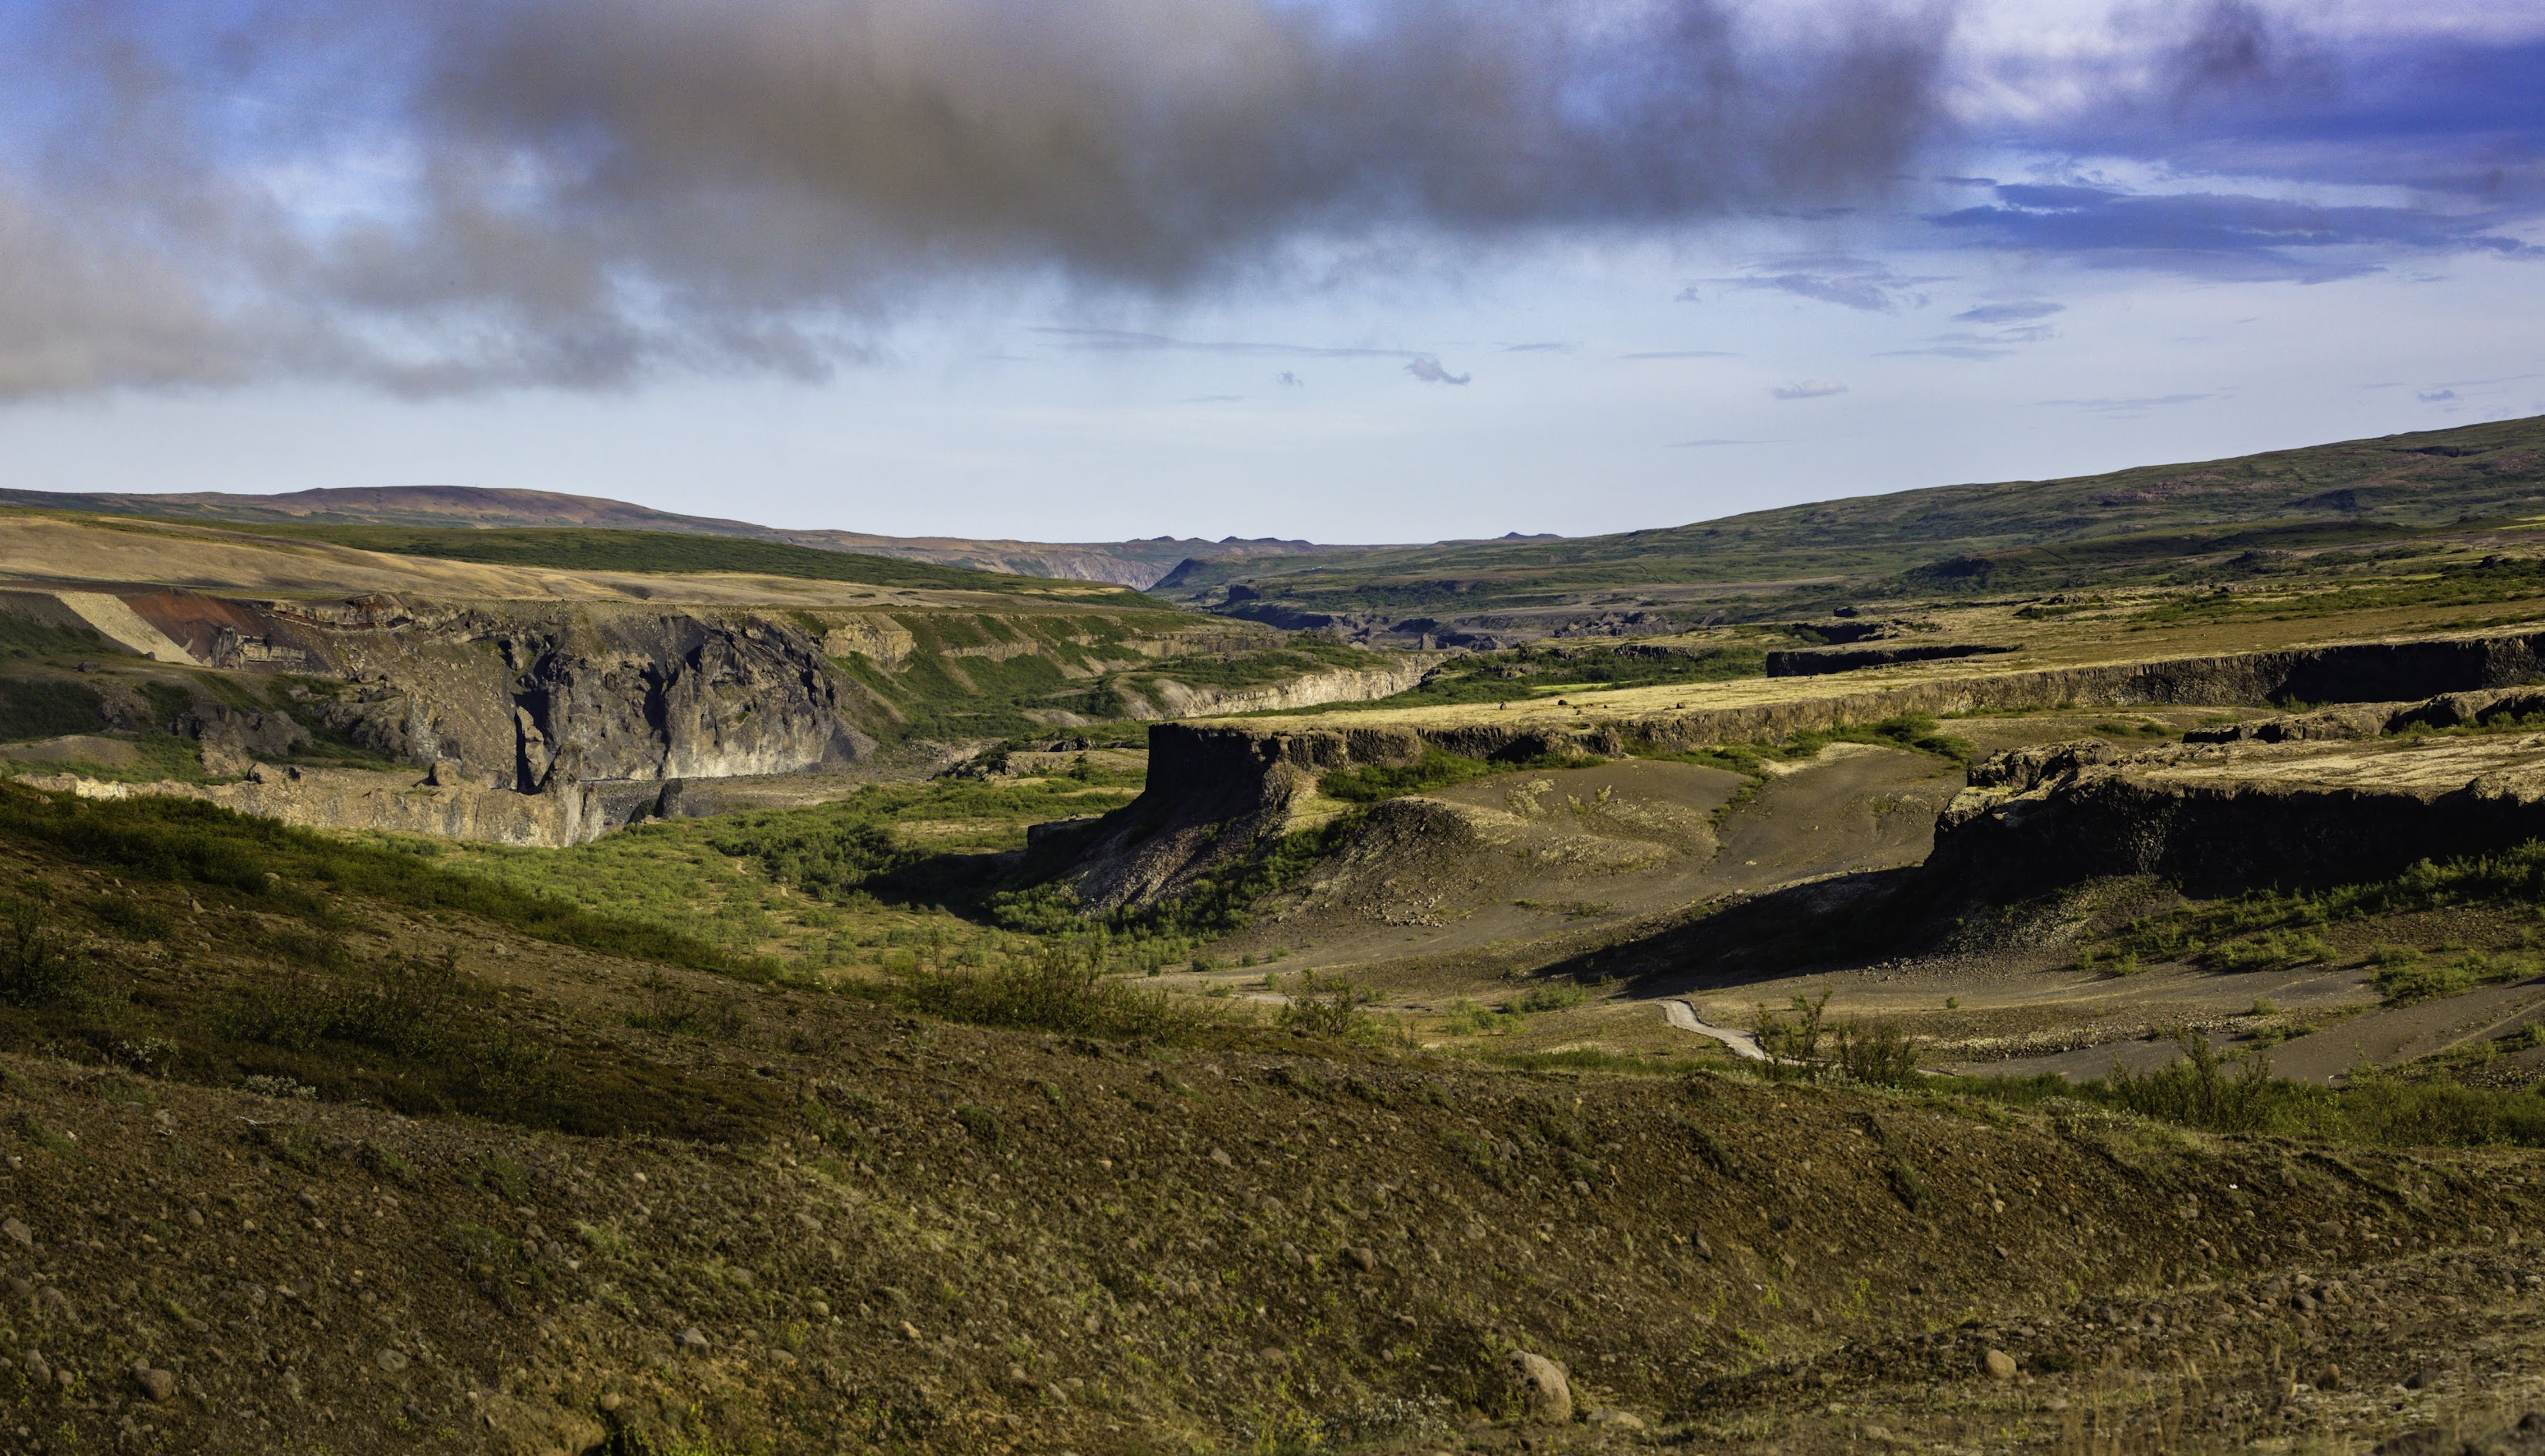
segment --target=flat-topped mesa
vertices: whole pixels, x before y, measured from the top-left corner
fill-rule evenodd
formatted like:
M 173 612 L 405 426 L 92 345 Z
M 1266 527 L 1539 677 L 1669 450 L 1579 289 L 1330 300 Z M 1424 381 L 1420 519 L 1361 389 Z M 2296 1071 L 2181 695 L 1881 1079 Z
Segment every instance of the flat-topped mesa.
M 2297 715 L 2217 731 L 2206 740 L 2121 756 L 2099 741 L 2004 753 L 1974 768 L 1971 784 L 1940 817 L 1928 876 L 1955 894 L 2005 900 L 2099 877 L 2153 875 L 2175 880 L 2196 894 L 2220 894 L 2264 887 L 2296 888 L 2387 878 L 2418 862 L 2495 853 L 2545 837 L 2545 734 L 2504 731 L 2431 737 L 2413 729 L 2521 721 L 2545 701 L 2545 692 L 2514 689 Z

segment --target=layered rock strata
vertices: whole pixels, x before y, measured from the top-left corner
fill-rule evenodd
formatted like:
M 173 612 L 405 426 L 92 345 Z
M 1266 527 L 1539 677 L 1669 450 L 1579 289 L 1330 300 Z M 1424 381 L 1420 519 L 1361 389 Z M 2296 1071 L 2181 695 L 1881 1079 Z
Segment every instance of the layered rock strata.
M 2503 733 L 2456 736 L 2251 737 L 2117 756 L 2098 744 L 2005 755 L 1980 766 L 1938 822 L 1935 849 L 1927 865 L 1929 880 L 1960 895 L 2008 900 L 2101 876 L 2153 875 L 2176 881 L 2195 894 L 2218 894 L 2264 887 L 2295 888 L 2389 878 L 2415 863 L 2498 852 L 2545 836 L 2545 734 Z M 2389 705 L 2385 720 L 2407 720 L 2431 705 Z
M 1879 688 L 1549 726 L 1471 719 L 1423 725 L 1162 724 L 1150 729 L 1149 776 L 1141 797 L 1094 826 L 1069 829 L 1080 893 L 1100 908 L 1144 903 L 1180 892 L 1213 867 L 1247 854 L 1290 826 L 1292 809 L 1317 775 L 1340 768 L 1410 766 L 1430 750 L 1510 762 L 1644 751 L 1668 752 L 1825 730 L 1905 713 L 2069 705 L 2246 704 L 2282 700 L 2389 703 L 2386 718 L 2418 712 L 2433 726 L 2447 713 L 2498 710 L 2444 707 L 2448 695 L 2490 692 L 2485 704 L 2526 700 L 2499 690 L 2545 677 L 2545 633 L 2401 640 L 1935 680 Z M 2209 873 L 2197 850 L 2187 849 L 2061 852 L 2062 857 L 2115 866 L 2091 873 Z M 2307 836 L 2316 808 L 2294 800 L 2279 811 L 2256 798 L 2259 828 L 2236 841 L 2248 848 L 2279 830 Z M 2346 853 L 2328 843 L 2316 858 L 2333 874 L 2340 866 L 2385 862 L 2368 843 Z M 2241 848 L 2214 855 L 2218 874 L 2248 874 L 2254 860 Z M 2127 812 L 2090 830 L 2130 839 Z M 2436 831 L 2409 843 L 2456 843 Z M 2416 850 L 2393 862 L 2396 868 L 2431 851 Z M 2463 843 L 2493 843 L 2477 833 Z

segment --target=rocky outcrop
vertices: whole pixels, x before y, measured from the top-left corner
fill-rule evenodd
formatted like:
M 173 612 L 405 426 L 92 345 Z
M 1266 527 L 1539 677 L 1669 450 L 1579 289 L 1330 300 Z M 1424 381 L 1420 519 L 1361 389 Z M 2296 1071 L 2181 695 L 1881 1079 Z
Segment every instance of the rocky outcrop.
M 1765 654 L 1765 675 L 1769 678 L 1815 676 L 1918 662 L 2012 653 L 2015 647 L 1994 644 L 1932 642 L 1776 650 Z
M 1272 710 L 1288 710 L 1346 701 L 1364 701 L 1391 696 L 1418 688 L 1429 673 L 1450 653 L 1405 653 L 1402 661 L 1367 669 L 1335 669 L 1306 675 L 1282 683 L 1239 688 L 1190 687 L 1168 678 L 1157 678 L 1147 694 L 1150 712 L 1133 711 L 1132 717 L 1198 717 Z
M 1187 890 L 1203 874 L 1229 860 L 1246 857 L 1288 829 L 1291 809 L 1322 771 L 1355 764 L 1407 764 L 1422 757 L 1423 739 L 1409 729 L 1360 729 L 1268 732 L 1225 726 L 1162 725 L 1152 730 L 1144 793 L 1124 808 L 1091 823 L 1047 827 L 1029 839 L 1029 853 L 1068 858 L 1067 872 L 1084 902 L 1099 910 L 1147 903 Z
M 616 827 L 658 815 L 679 785 L 572 785 L 536 795 L 492 788 L 438 770 L 427 775 L 348 769 L 299 769 L 257 766 L 240 781 L 216 784 L 103 781 L 69 773 L 26 777 L 28 785 L 93 799 L 124 799 L 147 796 L 191 798 L 304 828 L 369 830 L 524 847 L 556 848 L 587 842 Z
M 2420 702 L 2360 704 L 2185 732 L 2184 743 L 2277 743 L 2315 741 L 2356 741 L 2422 729 L 2440 730 L 2545 719 L 2545 688 L 2522 688 L 2445 693 Z
M 1289 808 L 1316 775 L 1338 768 L 1410 765 L 1429 748 L 1478 759 L 1519 762 L 1775 739 L 1912 712 L 2175 703 L 2248 704 L 2294 697 L 2315 701 L 2390 701 L 2418 692 L 2426 701 L 2385 709 L 2379 723 L 2413 712 L 2437 727 L 2439 715 L 2501 713 L 2527 699 L 2502 689 L 2545 676 L 2545 633 L 2403 640 L 1934 680 L 1873 689 L 1566 723 L 1472 718 L 1433 726 L 1158 725 L 1150 730 L 1150 776 L 1140 799 L 1101 821 L 1069 831 L 1074 876 L 1092 902 L 1108 907 L 1172 896 L 1211 868 L 1246 853 L 1287 826 Z M 2178 815 L 2129 787 L 2117 775 L 2083 799 L 2112 806 L 2081 817 L 2073 833 L 2085 843 L 2049 845 L 2038 863 L 2044 884 L 2074 873 L 2253 874 L 2251 849 L 2273 834 L 2317 835 L 2313 816 L 2328 812 L 2322 851 L 2290 859 L 2292 877 L 2393 860 L 2372 843 L 2341 850 L 2340 814 L 2294 787 L 2254 817 L 2255 831 L 2229 833 L 2214 856 L 2188 845 L 2171 849 Z M 2078 745 L 2026 768 L 1983 767 L 2029 791 L 2044 777 L 2084 778 L 2099 770 L 2105 747 Z M 1959 849 L 1937 851 L 1939 861 L 2006 862 L 2021 877 L 2020 856 L 1980 849 L 1997 832 L 1974 815 Z M 2454 844 L 2436 828 L 2396 844 Z M 2167 827 L 2128 831 L 2136 815 Z M 2463 787 L 2482 770 L 2472 770 L 2445 789 Z M 2202 790 L 2201 803 L 2230 790 Z M 2415 849 L 2396 868 L 2432 850 Z
M 310 732 L 287 713 L 280 711 L 268 712 L 214 703 L 195 707 L 179 717 L 174 726 L 176 733 L 197 739 L 204 765 L 207 772 L 220 776 L 244 775 L 256 762 L 284 758 L 310 741 Z
M 2153 875 L 2177 881 L 2196 894 L 2217 894 L 2260 887 L 2300 887 L 2385 878 L 2418 861 L 2493 853 L 2545 836 L 2545 735 L 2510 734 L 2444 738 L 2258 737 L 2116 756 L 2100 743 L 2002 755 L 1975 768 L 1971 784 L 1942 814 L 1926 877 L 1959 895 L 2005 900 L 2105 876 Z
M 855 616 L 828 629 L 822 643 L 824 654 L 835 657 L 857 654 L 864 657 L 886 671 L 897 671 L 916 648 L 916 640 L 909 630 L 888 618 L 878 614 Z
M 246 603 L 165 592 L 133 603 L 136 612 L 215 665 L 239 669 L 278 663 L 347 683 L 336 694 L 309 697 L 307 715 L 382 754 L 421 766 L 450 760 L 492 786 L 538 794 L 555 781 L 657 781 L 792 771 L 855 759 L 867 747 L 848 721 L 821 643 L 793 623 L 750 612 L 580 604 L 435 604 L 378 594 L 341 601 Z

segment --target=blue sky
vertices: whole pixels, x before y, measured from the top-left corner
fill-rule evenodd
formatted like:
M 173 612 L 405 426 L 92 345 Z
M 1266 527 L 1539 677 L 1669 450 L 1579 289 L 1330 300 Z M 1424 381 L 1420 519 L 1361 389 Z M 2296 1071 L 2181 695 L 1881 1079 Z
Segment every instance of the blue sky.
M 1471 3 L 1437 0 L 458 0 L 427 6 L 0 4 L 0 484 L 36 489 L 175 490 L 445 483 L 563 490 L 795 526 L 1079 540 L 1164 533 L 1383 540 L 1664 526 L 1775 504 L 1967 480 L 2041 477 L 2545 412 L 2545 13 L 2530 4 L 2314 5 Z

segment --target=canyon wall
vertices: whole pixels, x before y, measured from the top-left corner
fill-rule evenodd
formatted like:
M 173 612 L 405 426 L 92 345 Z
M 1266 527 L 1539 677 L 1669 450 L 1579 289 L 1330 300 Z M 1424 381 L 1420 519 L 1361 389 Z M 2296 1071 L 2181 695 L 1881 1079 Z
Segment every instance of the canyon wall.
M 1151 728 L 1148 777 L 1141 797 L 1094 826 L 1069 830 L 1079 891 L 1091 903 L 1108 908 L 1172 896 L 1203 874 L 1285 831 L 1289 808 L 1318 774 L 1341 768 L 1409 766 L 1434 749 L 1473 758 L 1510 761 L 1681 750 L 1826 730 L 1902 714 L 2079 705 L 2246 704 L 2294 699 L 2312 702 L 2389 701 L 2504 688 L 2545 678 L 2545 633 L 2402 640 L 1944 679 L 1770 701 L 1603 719 L 1551 727 L 1471 719 L 1435 725 L 1164 724 Z M 2313 833 L 2300 821 L 2317 810 L 2292 800 L 2288 815 L 2257 814 L 2255 836 Z M 2111 832 L 2146 806 L 2133 805 L 2079 819 L 2079 834 Z M 2453 800 L 2435 813 L 2493 813 L 2495 808 Z M 2327 849 L 2327 865 L 2369 862 Z

